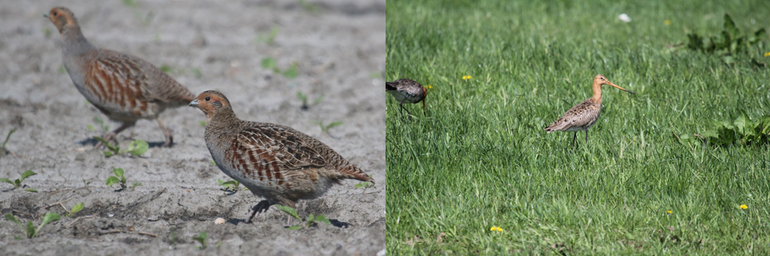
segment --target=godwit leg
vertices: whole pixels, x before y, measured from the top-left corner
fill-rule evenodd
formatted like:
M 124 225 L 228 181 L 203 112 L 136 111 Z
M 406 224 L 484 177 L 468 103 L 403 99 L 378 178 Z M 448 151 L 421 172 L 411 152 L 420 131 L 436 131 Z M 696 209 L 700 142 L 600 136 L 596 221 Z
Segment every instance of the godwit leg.
M 575 149 L 576 145 L 576 136 L 577 132 L 574 132 L 573 135 L 573 150 Z
M 402 110 L 402 117 L 403 115 L 403 110 L 407 110 L 405 111 L 407 112 L 409 116 L 409 120 L 411 121 L 411 118 L 412 114 L 403 106 L 403 102 L 404 101 L 400 102 L 400 107 Z
M 586 141 L 586 145 L 588 142 L 588 130 L 585 131 L 586 135 L 585 139 Z

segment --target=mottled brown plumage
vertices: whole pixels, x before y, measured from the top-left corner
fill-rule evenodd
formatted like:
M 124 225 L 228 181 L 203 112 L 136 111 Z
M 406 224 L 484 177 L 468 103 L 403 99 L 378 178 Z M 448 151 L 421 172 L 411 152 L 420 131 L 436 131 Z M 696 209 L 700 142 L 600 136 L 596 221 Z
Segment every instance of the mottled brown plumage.
M 63 44 L 62 53 L 64 66 L 76 87 L 85 98 L 104 114 L 114 121 L 122 122 L 121 126 L 105 136 L 105 140 L 111 140 L 120 132 L 127 128 L 132 126 L 140 119 L 156 119 L 166 138 L 163 146 L 172 146 L 173 138 L 170 131 L 163 125 L 158 116 L 167 108 L 172 108 L 186 105 L 194 99 L 194 95 L 187 89 L 153 65 L 134 56 L 104 49 L 100 49 L 91 45 L 83 35 L 74 14 L 68 9 L 64 7 L 54 7 L 46 16 L 56 27 L 60 33 Z
M 317 139 L 289 127 L 275 124 L 239 120 L 234 113 L 229 101 L 224 95 L 216 91 L 207 91 L 200 94 L 190 105 L 196 106 L 205 113 L 207 120 L 205 139 L 208 148 L 216 164 L 224 173 L 247 187 L 253 194 L 266 198 L 255 206 L 250 213 L 247 222 L 251 220 L 255 214 L 266 211 L 270 206 L 276 203 L 294 208 L 297 201 L 301 199 L 312 199 L 320 197 L 334 184 L 338 184 L 345 179 L 353 179 L 374 182 L 369 176 L 356 166 L 350 163 L 332 149 Z
M 399 103 L 401 110 L 401 115 L 405 109 L 410 116 L 411 114 L 403 105 L 403 103 L 416 103 L 423 102 L 423 109 L 425 112 L 425 98 L 427 95 L 427 89 L 417 82 L 413 80 L 409 79 L 400 79 L 390 82 L 386 82 L 386 92 L 393 96 Z
M 573 146 L 575 143 L 578 130 L 579 131 L 586 131 L 586 144 L 588 141 L 588 129 L 599 119 L 602 101 L 601 92 L 601 85 L 609 85 L 633 94 L 633 92 L 622 88 L 610 82 L 602 75 L 596 75 L 592 86 L 593 92 L 593 97 L 586 100 L 570 109 L 561 117 L 544 129 L 549 133 L 555 131 L 574 132 L 573 141 Z

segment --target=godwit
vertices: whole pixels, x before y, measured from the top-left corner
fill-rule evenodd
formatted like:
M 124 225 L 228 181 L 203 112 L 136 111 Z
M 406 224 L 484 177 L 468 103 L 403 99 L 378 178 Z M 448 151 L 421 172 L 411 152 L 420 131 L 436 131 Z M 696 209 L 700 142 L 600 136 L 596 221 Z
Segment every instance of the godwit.
M 401 110 L 401 114 L 402 116 L 405 109 L 410 116 L 411 114 L 403 105 L 403 103 L 418 103 L 422 101 L 423 105 L 423 109 L 425 112 L 425 102 L 424 100 L 427 94 L 427 89 L 417 82 L 410 79 L 400 79 L 390 82 L 386 82 L 386 91 L 394 97 L 399 103 Z
M 601 93 L 601 85 L 609 85 L 630 93 L 635 94 L 633 92 L 620 87 L 607 80 L 603 75 L 600 74 L 595 76 L 592 88 L 593 90 L 593 97 L 586 100 L 570 109 L 561 117 L 544 129 L 549 133 L 555 131 L 574 132 L 573 141 L 573 148 L 576 142 L 577 131 L 586 131 L 586 143 L 588 143 L 588 129 L 598 120 L 600 113 L 602 100 Z

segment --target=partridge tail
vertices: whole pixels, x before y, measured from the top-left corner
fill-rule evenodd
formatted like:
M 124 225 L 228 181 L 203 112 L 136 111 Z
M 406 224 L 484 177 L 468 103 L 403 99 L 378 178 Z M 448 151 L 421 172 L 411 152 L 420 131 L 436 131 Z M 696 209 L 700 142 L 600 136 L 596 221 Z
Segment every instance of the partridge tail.
M 347 165 L 349 166 L 343 168 L 339 171 L 340 175 L 339 179 L 353 179 L 360 180 L 362 181 L 375 183 L 373 179 L 361 169 L 358 167 L 354 165 Z

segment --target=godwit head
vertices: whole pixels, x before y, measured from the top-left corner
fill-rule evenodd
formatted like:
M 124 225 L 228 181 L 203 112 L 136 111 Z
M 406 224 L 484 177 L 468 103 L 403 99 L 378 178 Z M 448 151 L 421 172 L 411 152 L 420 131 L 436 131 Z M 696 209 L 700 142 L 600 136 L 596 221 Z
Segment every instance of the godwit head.
M 632 94 L 636 94 L 633 92 L 618 86 L 609 81 L 606 77 L 600 74 L 599 74 L 595 76 L 593 84 L 593 99 L 596 100 L 601 101 L 601 85 L 610 85 L 614 87 Z

